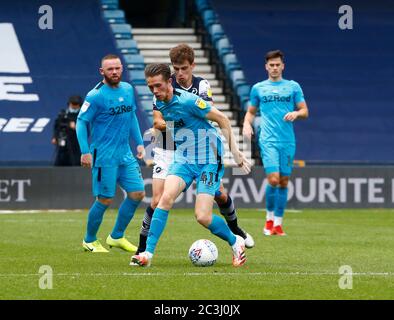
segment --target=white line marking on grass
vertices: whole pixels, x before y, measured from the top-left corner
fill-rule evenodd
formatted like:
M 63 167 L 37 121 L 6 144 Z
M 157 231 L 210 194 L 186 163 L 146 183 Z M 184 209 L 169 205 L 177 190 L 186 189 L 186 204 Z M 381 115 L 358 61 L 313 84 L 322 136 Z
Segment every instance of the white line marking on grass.
M 77 212 L 81 212 L 85 210 L 83 210 L 77 209 L 79 210 L 67 210 L 60 209 L 56 210 L 0 210 L 0 215 L 5 214 L 28 214 L 47 213 L 62 213 Z
M 247 273 L 223 272 L 201 273 L 197 272 L 175 273 L 141 273 L 135 272 L 137 273 L 54 273 L 53 276 L 72 277 L 98 277 L 114 277 L 123 276 L 138 277 L 161 276 L 230 276 L 248 276 L 246 277 L 255 276 L 323 276 L 327 275 L 331 276 L 338 276 L 338 273 L 334 272 L 263 272 Z M 394 276 L 394 272 L 358 272 L 350 274 L 353 276 L 387 276 L 391 277 Z M 19 277 L 42 276 L 41 274 L 0 274 L 0 277 Z

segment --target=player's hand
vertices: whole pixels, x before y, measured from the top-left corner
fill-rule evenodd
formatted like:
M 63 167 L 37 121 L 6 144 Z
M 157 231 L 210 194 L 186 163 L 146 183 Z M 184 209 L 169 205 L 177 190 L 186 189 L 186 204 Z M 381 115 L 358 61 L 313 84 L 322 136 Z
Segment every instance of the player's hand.
M 285 115 L 283 119 L 286 121 L 290 121 L 292 122 L 297 119 L 299 114 L 298 113 L 297 111 L 292 111 L 294 112 L 290 112 Z
M 252 126 L 249 124 L 244 124 L 242 132 L 243 136 L 247 137 L 245 138 L 251 139 L 252 136 L 254 132 Z
M 242 152 L 240 152 L 240 156 L 241 162 L 238 163 L 238 166 L 246 175 L 250 173 L 251 171 L 251 163 L 245 156 Z
M 89 153 L 85 154 L 82 154 L 81 157 L 81 165 L 82 167 L 91 168 L 92 166 L 92 155 Z
M 146 154 L 145 149 L 143 145 L 138 145 L 137 148 L 137 156 L 136 154 L 137 159 L 142 160 L 145 156 Z

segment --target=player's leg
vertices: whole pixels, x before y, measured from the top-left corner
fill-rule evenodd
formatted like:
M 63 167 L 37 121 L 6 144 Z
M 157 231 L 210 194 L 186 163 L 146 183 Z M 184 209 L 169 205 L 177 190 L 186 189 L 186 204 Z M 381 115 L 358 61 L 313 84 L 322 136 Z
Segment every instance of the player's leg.
M 232 198 L 225 192 L 224 187 L 222 181 L 220 184 L 219 190 L 215 192 L 215 196 L 214 199 L 218 206 L 221 214 L 223 215 L 231 231 L 235 234 L 240 236 L 245 240 L 245 244 L 247 248 L 252 248 L 254 245 L 254 241 L 251 235 L 246 232 L 241 228 L 239 227 L 238 222 L 236 210 Z
M 146 243 L 152 219 L 153 213 L 158 204 L 163 192 L 165 179 L 168 173 L 169 166 L 173 161 L 173 157 L 174 151 L 157 148 L 156 147 L 154 157 L 154 163 L 152 179 L 152 200 L 150 204 L 146 209 L 144 215 L 140 232 L 139 243 L 138 248 L 136 254 L 145 251 L 146 247 Z
M 147 240 L 146 250 L 140 254 L 132 256 L 130 265 L 150 266 L 151 260 L 155 251 L 155 249 L 167 222 L 169 211 L 172 207 L 176 199 L 179 195 L 186 187 L 186 182 L 182 178 L 175 175 L 170 174 L 166 177 L 163 194 L 160 200 L 158 205 L 155 210 L 153 215 L 149 232 Z
M 86 251 L 95 252 L 108 252 L 97 239 L 97 233 L 102 222 L 104 214 L 106 210 L 112 202 L 112 200 L 115 194 L 117 167 L 105 168 L 92 167 L 92 184 L 93 194 L 96 198 L 96 200 L 91 207 L 88 215 L 86 233 L 83 242 L 83 246 Z
M 284 213 L 287 203 L 288 188 L 287 187 L 290 175 L 292 171 L 295 152 L 295 144 L 289 144 L 281 146 L 280 151 L 280 169 L 277 194 L 277 204 L 275 209 L 274 224 L 273 230 L 272 234 L 281 235 L 285 235 L 285 232 L 283 230 L 283 219 Z
M 133 160 L 126 164 L 119 166 L 118 173 L 118 182 L 122 189 L 127 192 L 127 196 L 120 205 L 116 221 L 111 233 L 107 238 L 106 242 L 111 247 L 117 247 L 129 252 L 135 252 L 138 248 L 130 243 L 124 236 L 125 231 L 133 217 L 137 208 L 144 197 L 145 196 L 143 180 L 140 168 L 136 160 Z
M 197 177 L 197 193 L 195 209 L 196 220 L 202 225 L 207 228 L 215 235 L 229 243 L 233 251 L 233 266 L 240 266 L 244 264 L 246 260 L 245 251 L 245 240 L 240 236 L 233 233 L 223 219 L 212 213 L 213 205 L 213 201 L 216 190 L 218 190 L 224 171 L 223 166 L 214 164 L 207 164 L 201 168 L 200 174 Z
M 278 148 L 275 144 L 271 143 L 265 143 L 260 145 L 261 154 L 265 172 L 267 177 L 267 184 L 265 192 L 266 206 L 266 220 L 263 232 L 266 235 L 271 235 L 272 233 L 274 222 L 274 214 L 277 203 L 278 188 L 279 180 L 280 158 L 280 154 Z

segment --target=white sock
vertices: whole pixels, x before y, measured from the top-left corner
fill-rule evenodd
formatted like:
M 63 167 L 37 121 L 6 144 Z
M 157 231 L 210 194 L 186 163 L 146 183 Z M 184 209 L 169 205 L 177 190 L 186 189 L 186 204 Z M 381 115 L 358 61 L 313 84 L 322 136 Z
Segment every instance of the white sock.
M 268 211 L 267 209 L 266 215 L 266 219 L 267 221 L 269 220 L 273 221 L 271 220 L 274 220 L 274 211 Z
M 279 217 L 275 216 L 274 219 L 274 226 L 282 225 L 283 217 Z
M 149 259 L 152 259 L 153 255 L 151 252 L 147 251 L 145 251 L 145 252 Z

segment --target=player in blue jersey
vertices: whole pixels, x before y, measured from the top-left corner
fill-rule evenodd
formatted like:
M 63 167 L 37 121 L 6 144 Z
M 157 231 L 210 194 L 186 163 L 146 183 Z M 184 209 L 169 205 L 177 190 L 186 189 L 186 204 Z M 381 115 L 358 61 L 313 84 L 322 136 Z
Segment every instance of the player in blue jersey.
M 143 159 L 145 152 L 138 121 L 136 115 L 136 105 L 133 88 L 130 84 L 121 81 L 122 67 L 120 59 L 114 55 L 107 55 L 102 59 L 100 72 L 104 79 L 95 88 L 88 93 L 78 117 L 77 126 L 77 135 L 81 151 L 81 165 L 92 169 L 92 179 L 93 195 L 96 199 L 89 211 L 86 234 L 83 240 L 82 246 L 86 251 L 95 252 L 108 252 L 97 239 L 97 233 L 106 210 L 114 198 L 117 184 L 127 192 L 127 196 L 121 204 L 115 225 L 111 233 L 105 241 L 111 247 L 118 247 L 129 252 L 135 252 L 137 248 L 125 238 L 124 233 L 144 195 L 144 184 L 139 166 L 130 149 L 130 137 L 137 143 L 137 159 Z M 88 143 L 88 129 L 90 130 L 90 147 Z
M 308 110 L 301 87 L 296 81 L 282 79 L 282 75 L 284 68 L 284 55 L 280 50 L 267 52 L 265 59 L 266 63 L 265 67 L 268 73 L 268 79 L 254 85 L 251 90 L 250 97 L 250 105 L 244 119 L 243 134 L 250 139 L 253 132 L 252 124 L 258 109 L 261 114 L 260 130 L 258 139 L 263 163 L 268 181 L 266 189 L 266 221 L 263 234 L 285 236 L 282 225 L 284 212 L 287 202 L 287 186 L 292 169 L 296 146 L 293 124 L 296 119 L 306 119 L 308 115 Z
M 166 124 L 160 111 L 153 111 L 154 123 L 154 127 L 160 137 L 156 138 L 157 143 L 154 152 L 154 163 L 152 179 L 152 199 L 151 204 L 147 208 L 143 219 L 137 253 L 144 251 L 153 213 L 159 201 L 164 189 L 164 182 L 168 172 L 169 167 L 173 161 L 174 153 L 174 143 L 171 139 L 171 135 L 166 133 Z M 205 79 L 193 75 L 193 70 L 195 66 L 194 57 L 194 50 L 186 44 L 180 44 L 170 50 L 170 59 L 175 72 L 172 75 L 172 86 L 176 89 L 188 91 L 199 96 L 206 101 L 212 102 L 212 92 L 209 82 Z M 219 207 L 220 212 L 225 218 L 228 225 L 233 233 L 244 238 L 246 247 L 251 249 L 254 245 L 254 240 L 248 233 L 238 226 L 238 221 L 235 207 L 231 198 L 225 191 L 222 182 L 219 188 L 215 194 L 215 200 Z
M 250 164 L 239 150 L 228 118 L 221 112 L 200 97 L 184 90 L 173 89 L 170 68 L 165 64 L 153 64 L 146 67 L 145 72 L 148 86 L 156 98 L 156 110 L 162 114 L 167 126 L 170 130 L 176 144 L 176 149 L 173 162 L 170 167 L 164 186 L 164 191 L 154 212 L 148 236 L 146 251 L 132 257 L 131 263 L 143 266 L 149 266 L 159 239 L 165 227 L 169 212 L 179 194 L 188 188 L 195 179 L 197 186 L 197 192 L 195 208 L 195 215 L 198 222 L 209 230 L 215 235 L 228 242 L 232 249 L 234 266 L 241 266 L 246 262 L 245 251 L 245 240 L 240 236 L 233 233 L 223 219 L 216 215 L 212 214 L 214 196 L 219 187 L 224 171 L 222 159 L 223 151 L 223 146 L 220 136 L 215 128 L 211 125 L 210 121 L 217 122 L 224 136 L 229 143 L 230 150 L 234 157 L 235 161 L 245 173 L 250 173 Z

